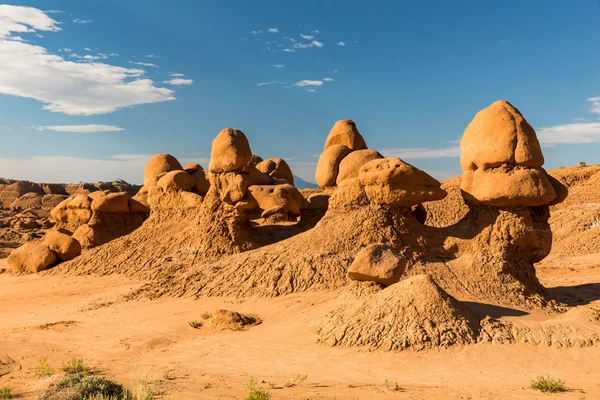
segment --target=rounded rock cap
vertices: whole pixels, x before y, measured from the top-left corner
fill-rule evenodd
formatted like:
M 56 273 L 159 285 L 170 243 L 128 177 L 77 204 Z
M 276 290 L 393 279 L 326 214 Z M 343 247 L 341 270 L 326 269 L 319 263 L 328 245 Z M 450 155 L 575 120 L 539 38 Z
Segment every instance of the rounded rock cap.
M 251 160 L 252 154 L 248 140 L 245 134 L 241 131 L 230 128 L 225 128 L 216 136 L 212 143 L 211 153 L 211 157 L 209 165 L 209 171 L 215 173 L 229 172 L 233 171 L 240 170 Z
M 328 136 L 325 143 L 324 150 L 333 145 L 340 144 L 345 146 L 353 150 L 359 150 L 368 149 L 364 139 L 359 132 L 354 121 L 348 119 L 343 120 L 339 120 L 335 123 Z

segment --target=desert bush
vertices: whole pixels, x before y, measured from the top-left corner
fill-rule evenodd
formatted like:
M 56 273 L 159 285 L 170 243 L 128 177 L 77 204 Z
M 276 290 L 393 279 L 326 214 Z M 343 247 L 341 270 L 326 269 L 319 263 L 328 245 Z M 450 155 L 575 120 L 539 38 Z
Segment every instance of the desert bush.
M 386 378 L 384 382 L 385 385 L 387 389 L 391 391 L 400 392 L 404 391 L 405 390 L 396 383 L 393 384 Z
M 202 318 L 206 320 L 210 318 L 211 318 L 211 314 L 208 312 L 204 312 L 201 316 Z
M 549 376 L 547 377 L 539 376 L 534 380 L 532 381 L 531 386 L 532 389 L 547 393 L 553 393 L 562 392 L 566 391 L 565 382 L 559 379 L 552 378 Z
M 249 383 L 248 386 L 248 393 L 244 400 L 267 400 L 271 399 L 271 395 L 268 391 L 261 390 L 256 387 L 256 382 L 254 378 L 255 377 L 250 377 Z
M 46 391 L 40 398 L 40 400 L 74 400 L 103 399 L 126 400 L 134 399 L 129 392 L 121 385 L 98 375 L 87 375 L 84 373 L 67 374 L 63 379 Z
M 70 361 L 62 366 L 61 370 L 68 375 L 73 374 L 81 374 L 86 375 L 92 373 L 92 369 L 87 366 L 83 359 L 74 356 Z
M 587 165 L 587 163 L 582 161 L 579 163 L 580 167 L 586 167 Z
M 308 375 L 306 374 L 298 374 L 296 377 L 290 380 L 285 384 L 285 387 L 289 388 L 294 387 L 298 385 L 307 379 Z
M 50 376 L 54 374 L 54 368 L 45 360 L 39 360 L 35 368 L 35 372 L 34 375 L 39 378 L 44 377 Z
M 0 388 L 0 399 L 4 400 L 5 399 L 12 399 L 13 397 L 12 390 L 13 389 L 7 386 L 3 386 L 1 387 Z
M 189 324 L 192 328 L 197 329 L 203 326 L 203 325 L 201 321 L 193 320 L 195 321 L 190 321 Z

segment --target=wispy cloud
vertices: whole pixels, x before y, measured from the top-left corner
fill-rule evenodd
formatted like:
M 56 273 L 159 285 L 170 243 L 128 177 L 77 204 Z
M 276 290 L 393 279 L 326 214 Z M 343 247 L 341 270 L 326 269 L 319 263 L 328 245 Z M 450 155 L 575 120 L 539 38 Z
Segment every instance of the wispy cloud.
M 49 53 L 44 47 L 21 42 L 8 40 L 14 32 L 27 32 L 34 33 L 38 31 L 56 32 L 61 30 L 59 23 L 41 10 L 32 7 L 0 5 L 0 75 L 2 79 L 0 93 L 9 95 L 35 99 L 43 103 L 43 109 L 50 111 L 74 115 L 88 115 L 110 113 L 122 108 L 143 104 L 174 100 L 174 93 L 171 89 L 156 87 L 152 80 L 145 78 L 143 70 L 116 66 L 100 62 L 95 63 L 66 61 L 62 56 Z
M 310 43 L 305 43 L 297 42 L 293 44 L 293 47 L 296 49 L 304 49 L 313 47 L 317 47 L 320 48 L 324 46 L 324 43 L 320 42 L 316 40 L 314 40 Z
M 270 82 L 265 82 L 257 83 L 256 86 L 262 86 L 271 85 L 279 83 L 279 81 L 268 81 Z
M 299 87 L 314 86 L 318 87 L 323 85 L 323 81 L 319 80 L 302 80 L 294 84 L 295 86 Z
M 268 28 L 268 30 L 267 31 L 271 33 L 278 33 L 278 28 Z
M 587 100 L 590 104 L 589 109 L 589 113 L 600 114 L 600 97 L 592 97 L 587 99 Z
M 281 69 L 279 68 L 283 68 L 286 66 L 283 64 L 274 64 L 273 67 L 277 68 Z
M 185 75 L 186 74 L 178 73 L 169 73 L 169 76 L 174 77 L 184 77 Z
M 77 24 L 87 24 L 92 22 L 92 20 L 87 20 L 76 18 L 72 21 Z
M 159 68 L 159 66 L 155 64 L 151 63 L 141 62 L 129 61 L 130 64 L 132 64 L 140 66 L 156 68 Z
M 334 81 L 334 79 L 330 77 L 327 77 L 322 80 L 325 82 L 330 82 Z
M 71 125 L 49 126 L 37 126 L 36 129 L 40 131 L 51 130 L 51 131 L 62 132 L 88 133 L 107 132 L 113 132 L 124 131 L 125 129 L 115 125 L 104 125 L 89 124 L 85 125 Z
M 581 123 L 566 124 L 540 128 L 536 129 L 538 138 L 541 144 L 549 145 L 554 144 L 570 144 L 593 143 L 600 143 L 600 123 L 594 122 L 587 122 Z
M 300 34 L 301 37 L 306 40 L 311 40 L 315 38 L 313 37 L 315 36 L 311 35 Z
M 160 58 L 160 56 L 155 54 L 148 54 L 143 57 L 155 59 Z
M 460 147 L 456 146 L 438 149 L 430 148 L 399 148 L 383 149 L 379 151 L 386 157 L 397 157 L 401 159 L 421 159 L 444 158 L 451 158 L 460 157 Z
M 338 41 L 335 45 L 341 47 L 347 46 L 346 45 L 346 43 L 342 41 Z
M 191 79 L 177 78 L 172 78 L 172 79 L 164 81 L 163 82 L 163 83 L 171 85 L 179 86 L 190 85 L 193 83 L 193 80 Z
M 296 51 L 290 48 L 286 48 L 282 51 L 285 52 L 294 52 Z

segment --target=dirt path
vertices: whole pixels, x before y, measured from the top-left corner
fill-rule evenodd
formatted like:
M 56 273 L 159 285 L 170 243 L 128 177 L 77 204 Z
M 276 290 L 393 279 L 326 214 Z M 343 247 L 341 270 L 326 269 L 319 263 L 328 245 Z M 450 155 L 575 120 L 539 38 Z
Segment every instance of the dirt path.
M 61 378 L 59 374 L 43 379 L 33 377 L 37 361 L 44 359 L 56 368 L 76 354 L 115 380 L 134 388 L 145 380 L 162 399 L 243 399 L 250 375 L 255 377 L 262 387 L 269 389 L 275 399 L 600 399 L 600 348 L 552 348 L 527 345 L 498 345 L 484 344 L 422 352 L 385 353 L 326 347 L 315 343 L 313 324 L 331 307 L 337 293 L 303 294 L 270 299 L 237 300 L 220 298 L 192 299 L 162 299 L 150 301 L 123 301 L 123 297 L 143 284 L 118 276 L 100 277 L 14 276 L 0 273 L 0 385 L 9 385 L 24 399 L 34 398 L 52 383 Z M 553 293 L 576 304 L 600 303 L 600 254 L 576 258 L 549 257 L 538 269 L 544 284 L 552 288 Z M 201 319 L 202 312 L 223 308 L 259 316 L 263 324 L 241 331 L 216 331 L 209 328 L 192 329 L 187 322 Z M 570 390 L 563 394 L 547 395 L 529 389 L 530 381 L 538 375 L 549 375 L 565 380 Z M 309 377 L 295 388 L 280 388 L 300 373 Z M 532 321 L 546 318 L 539 314 L 506 317 Z M 393 384 L 397 383 L 404 391 L 391 391 L 383 384 L 386 379 Z

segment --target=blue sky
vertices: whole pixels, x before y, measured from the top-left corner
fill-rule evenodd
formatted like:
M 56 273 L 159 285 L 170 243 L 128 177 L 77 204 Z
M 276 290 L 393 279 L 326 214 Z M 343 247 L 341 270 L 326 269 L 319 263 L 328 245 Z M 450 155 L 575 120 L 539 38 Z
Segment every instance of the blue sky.
M 206 167 L 212 139 L 223 127 L 235 127 L 247 133 L 253 152 L 264 158 L 281 157 L 289 161 L 295 174 L 312 181 L 316 162 L 331 126 L 339 119 L 353 118 L 369 145 L 386 155 L 397 155 L 442 180 L 460 173 L 457 141 L 476 112 L 501 98 L 513 103 L 536 129 L 546 155 L 546 167 L 598 162 L 600 145 L 600 1 L 395 1 L 234 1 L 43 0 L 14 1 L 0 7 L 0 176 L 41 181 L 91 181 L 121 178 L 141 183 L 143 166 L 150 155 L 167 151 L 185 162 L 198 161 Z

